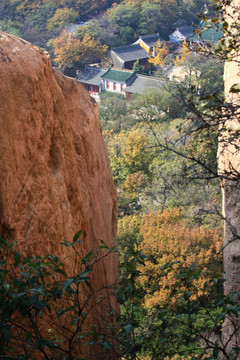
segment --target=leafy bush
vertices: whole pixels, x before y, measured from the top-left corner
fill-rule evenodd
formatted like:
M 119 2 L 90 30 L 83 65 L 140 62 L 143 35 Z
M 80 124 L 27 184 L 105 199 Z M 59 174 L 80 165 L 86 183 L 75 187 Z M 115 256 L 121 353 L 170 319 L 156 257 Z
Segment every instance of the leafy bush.
M 0 238 L 1 261 L 0 266 L 0 300 L 1 304 L 0 313 L 0 358 L 35 359 L 38 355 L 46 359 L 83 359 L 86 346 L 97 344 L 106 354 L 112 348 L 111 341 L 107 337 L 107 332 L 103 332 L 96 326 L 88 321 L 94 311 L 104 305 L 105 298 L 111 296 L 112 283 L 95 289 L 91 285 L 91 273 L 95 264 L 114 250 L 109 248 L 103 243 L 95 254 L 92 250 L 84 256 L 80 256 L 79 249 L 81 231 L 74 236 L 72 242 L 65 241 L 61 244 L 69 249 L 69 256 L 78 258 L 78 265 L 74 272 L 69 274 L 63 262 L 56 255 L 38 256 L 22 256 L 20 252 L 15 249 L 15 244 L 8 244 L 4 239 Z M 111 324 L 113 317 L 109 308 L 104 316 Z M 100 256 L 100 252 L 104 251 Z

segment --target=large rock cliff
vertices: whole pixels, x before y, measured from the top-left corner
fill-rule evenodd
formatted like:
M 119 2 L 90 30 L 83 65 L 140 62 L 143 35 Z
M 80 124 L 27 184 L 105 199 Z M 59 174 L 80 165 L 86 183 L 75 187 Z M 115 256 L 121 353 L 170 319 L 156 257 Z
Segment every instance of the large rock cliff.
M 110 246 L 116 237 L 117 213 L 116 196 L 98 118 L 98 108 L 80 83 L 64 76 L 51 67 L 49 56 L 34 46 L 19 38 L 0 32 L 0 203 L 0 234 L 9 241 L 17 241 L 22 253 L 35 255 L 54 254 L 64 260 L 67 250 L 59 244 L 65 239 L 71 240 L 76 232 L 81 229 L 83 243 L 81 251 L 86 252 L 99 247 L 101 239 Z M 117 257 L 113 254 L 98 262 L 91 279 L 93 286 L 99 288 L 116 282 L 118 277 Z M 90 349 L 85 359 L 103 358 L 100 352 Z M 65 259 L 69 272 L 74 265 L 72 258 Z M 114 299 L 109 299 L 107 306 L 117 309 Z

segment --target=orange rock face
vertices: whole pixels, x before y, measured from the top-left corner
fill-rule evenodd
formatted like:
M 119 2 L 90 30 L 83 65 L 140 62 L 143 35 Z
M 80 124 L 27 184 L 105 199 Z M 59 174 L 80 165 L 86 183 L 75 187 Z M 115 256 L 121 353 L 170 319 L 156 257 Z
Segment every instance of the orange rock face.
M 10 241 L 17 241 L 22 253 L 35 255 L 54 254 L 64 259 L 66 249 L 59 244 L 65 239 L 71 240 L 76 232 L 81 229 L 83 242 L 82 251 L 86 252 L 99 247 L 102 239 L 106 244 L 111 245 L 116 236 L 117 214 L 116 196 L 98 118 L 98 108 L 80 83 L 64 76 L 51 67 L 49 56 L 37 48 L 23 40 L 0 32 L 0 204 L 0 234 Z M 98 288 L 116 282 L 118 278 L 117 257 L 113 254 L 98 262 L 91 279 L 93 286 Z M 104 358 L 100 353 L 94 355 L 94 350 L 90 350 L 85 359 L 92 359 Z M 117 309 L 115 300 L 110 298 L 107 305 Z M 74 262 L 69 257 L 66 261 L 70 272 Z

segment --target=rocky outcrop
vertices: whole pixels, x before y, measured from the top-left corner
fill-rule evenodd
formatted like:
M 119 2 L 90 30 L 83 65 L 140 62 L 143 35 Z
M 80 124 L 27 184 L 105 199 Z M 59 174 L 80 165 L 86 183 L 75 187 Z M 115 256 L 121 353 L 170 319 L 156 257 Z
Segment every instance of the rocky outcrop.
M 225 219 L 224 250 L 224 268 L 226 281 L 224 290 L 226 295 L 237 292 L 240 294 L 240 183 L 239 179 L 240 169 L 240 143 L 239 139 L 240 123 L 240 117 L 239 108 L 240 98 L 238 93 L 231 93 L 231 87 L 235 84 L 240 85 L 240 72 L 239 57 L 237 52 L 232 51 L 232 61 L 226 62 L 224 73 L 225 91 L 226 99 L 233 109 L 234 115 L 230 115 L 228 119 L 224 124 L 224 129 L 219 140 L 218 162 L 219 173 L 222 177 L 223 209 L 223 215 Z M 239 317 L 232 316 L 227 317 L 223 326 L 223 342 L 226 347 L 228 353 L 231 353 L 232 349 L 240 346 L 240 324 Z M 234 28 L 238 20 L 237 18 L 239 13 L 240 1 L 234 0 L 225 10 L 225 20 L 233 27 L 232 31 L 235 32 Z M 240 358 L 239 354 L 237 358 Z
M 49 56 L 34 46 L 19 38 L 0 32 L 0 186 L 0 234 L 9 241 L 17 241 L 23 254 L 54 254 L 63 259 L 68 255 L 60 244 L 63 239 L 71 240 L 76 232 L 81 229 L 83 242 L 81 251 L 86 252 L 99 247 L 101 239 L 110 246 L 116 237 L 117 211 L 116 196 L 98 118 L 98 108 L 80 83 L 64 76 L 51 67 Z M 91 278 L 93 287 L 99 288 L 116 282 L 118 277 L 117 257 L 113 254 L 98 262 Z M 104 359 L 98 349 L 97 354 L 91 348 L 85 355 L 86 359 Z M 75 263 L 69 256 L 65 261 L 70 272 Z M 118 309 L 115 300 L 111 297 L 106 305 Z M 100 322 L 100 313 L 95 321 Z

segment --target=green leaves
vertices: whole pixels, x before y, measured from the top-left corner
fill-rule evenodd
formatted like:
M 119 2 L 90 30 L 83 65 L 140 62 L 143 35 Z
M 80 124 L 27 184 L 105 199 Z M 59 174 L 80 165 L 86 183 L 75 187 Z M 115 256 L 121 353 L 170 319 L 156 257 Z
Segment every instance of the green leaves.
M 107 350 L 111 349 L 112 348 L 111 343 L 110 345 L 108 341 L 104 341 L 103 344 L 104 349 Z
M 239 84 L 236 84 L 232 85 L 229 91 L 231 93 L 239 93 L 240 92 L 240 88 Z
M 70 278 L 71 279 L 67 279 L 64 283 L 62 288 L 62 292 L 63 292 L 67 289 L 69 285 L 73 283 L 74 280 Z
M 90 252 L 85 255 L 82 259 L 82 263 L 86 265 L 87 264 L 89 263 L 93 256 L 93 250 L 90 251 Z
M 31 359 L 32 347 L 41 356 L 47 351 L 50 359 L 75 359 L 71 343 L 76 338 L 84 344 L 100 344 L 104 350 L 109 352 L 112 348 L 111 340 L 104 335 L 99 333 L 97 327 L 93 327 L 93 331 L 85 334 L 82 329 L 84 323 L 93 309 L 103 303 L 106 296 L 106 287 L 94 289 L 89 276 L 93 270 L 94 264 L 110 253 L 115 250 L 102 241 L 100 247 L 95 251 L 91 250 L 84 256 L 80 255 L 79 249 L 81 242 L 81 229 L 73 237 L 72 241 L 65 240 L 61 243 L 65 247 L 64 252 L 75 258 L 76 266 L 69 275 L 64 263 L 57 255 L 35 256 L 22 256 L 20 251 L 16 249 L 16 244 L 9 244 L 4 239 L 0 237 L 0 250 L 1 256 L 0 261 L 0 354 L 7 352 L 13 359 L 18 351 L 26 353 L 25 359 Z M 17 331 L 21 331 L 21 342 L 16 343 L 16 347 L 9 346 Z M 90 342 L 84 341 L 91 336 Z M 44 330 L 47 324 L 49 331 Z
M 78 14 L 77 13 L 74 9 L 62 8 L 58 8 L 55 13 L 53 17 L 49 19 L 48 24 L 48 30 L 53 31 L 59 31 L 71 23 L 74 23 L 76 20 Z
M 131 330 L 132 326 L 129 322 L 126 326 L 125 324 L 125 331 L 126 335 L 130 335 L 129 334 Z
M 75 245 L 76 243 L 80 243 L 79 239 L 81 235 L 82 231 L 80 229 L 74 236 L 73 238 L 72 245 Z
M 77 244 L 79 244 L 83 242 L 80 239 L 82 232 L 80 229 L 74 236 L 72 242 L 65 240 L 62 242 L 61 241 L 61 245 L 62 245 L 66 247 L 73 247 Z
M 14 254 L 14 266 L 15 268 L 19 266 L 21 261 L 21 256 L 19 251 L 16 251 Z

